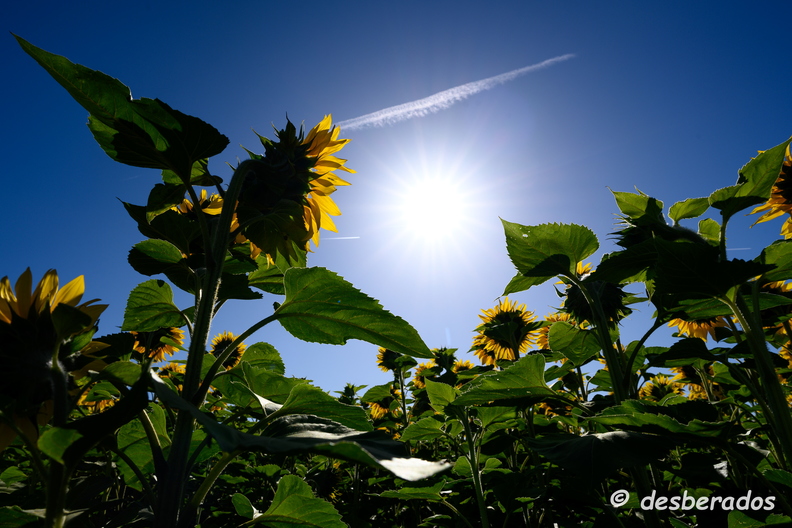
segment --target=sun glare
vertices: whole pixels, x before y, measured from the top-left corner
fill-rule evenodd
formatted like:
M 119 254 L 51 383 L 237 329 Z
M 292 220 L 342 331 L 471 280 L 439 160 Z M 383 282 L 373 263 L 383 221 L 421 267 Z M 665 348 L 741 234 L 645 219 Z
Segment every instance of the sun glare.
M 423 179 L 408 184 L 403 193 L 400 207 L 402 228 L 407 236 L 423 239 L 434 239 L 457 235 L 467 221 L 468 208 L 467 199 L 449 178 L 426 175 Z

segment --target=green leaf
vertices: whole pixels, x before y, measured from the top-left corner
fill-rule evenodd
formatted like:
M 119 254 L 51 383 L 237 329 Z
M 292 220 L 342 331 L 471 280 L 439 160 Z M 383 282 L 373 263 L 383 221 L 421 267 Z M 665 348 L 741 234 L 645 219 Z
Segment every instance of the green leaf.
M 768 265 L 736 259 L 725 261 L 719 261 L 717 249 L 709 245 L 684 242 L 671 242 L 655 238 L 654 242 L 658 256 L 655 283 L 658 292 L 674 294 L 684 294 L 687 298 L 704 297 L 718 297 L 726 295 L 732 288 L 770 269 Z
M 64 455 L 67 449 L 78 440 L 82 438 L 82 434 L 77 430 L 54 427 L 45 431 L 38 439 L 38 448 L 45 454 L 59 463 L 64 465 Z
M 566 322 L 561 321 L 553 324 L 550 328 L 548 335 L 549 346 L 554 351 L 560 352 L 577 366 L 580 366 L 597 353 L 601 348 L 595 333 L 589 330 L 581 329 Z
M 698 225 L 698 234 L 712 245 L 718 246 L 720 242 L 720 232 L 721 226 L 717 221 L 708 218 L 700 221 Z
M 503 371 L 484 374 L 465 385 L 463 393 L 455 399 L 451 405 L 456 406 L 462 406 L 488 403 L 497 400 L 505 400 L 532 397 L 538 397 L 540 401 L 548 396 L 557 396 L 556 392 L 547 385 L 544 378 L 544 370 L 545 360 L 541 354 L 532 354 L 525 356 Z
M 676 226 L 680 220 L 687 219 L 696 218 L 702 215 L 709 207 L 709 198 L 690 198 L 676 203 L 669 209 L 668 215 L 674 222 Z
M 438 482 L 432 486 L 420 487 L 401 487 L 397 490 L 389 490 L 382 493 L 378 496 L 386 498 L 394 498 L 404 500 L 415 500 L 440 501 L 444 500 L 440 494 L 445 484 L 444 482 Z
M 187 188 L 183 183 L 176 184 L 155 184 L 149 194 L 146 209 L 146 218 L 149 223 L 157 216 L 169 210 L 173 207 L 182 203 Z
M 58 336 L 62 339 L 81 332 L 92 326 L 92 318 L 87 314 L 75 307 L 63 303 L 59 303 L 52 312 L 52 322 Z
M 253 519 L 261 514 L 251 503 L 249 499 L 244 495 L 240 493 L 235 493 L 232 497 L 232 503 L 236 511 L 239 515 L 249 519 Z
M 708 198 L 711 206 L 716 209 L 720 210 L 725 223 L 735 214 L 749 207 L 757 205 L 765 201 L 767 199 L 760 196 L 746 195 L 741 195 L 742 185 L 735 185 L 715 190 Z
M 285 375 L 285 367 L 280 354 L 271 344 L 261 342 L 248 346 L 240 361 L 250 364 L 253 368 L 269 370 L 281 375 Z
M 160 328 L 177 327 L 183 326 L 185 322 L 179 309 L 173 303 L 173 294 L 169 285 L 165 281 L 153 279 L 140 284 L 130 292 L 125 312 L 122 330 L 127 331 L 149 332 L 159 330 Z
M 175 265 L 179 264 L 183 260 L 182 253 L 179 249 L 168 241 L 156 239 L 149 239 L 134 245 L 128 256 L 128 261 L 133 268 L 141 274 L 149 276 L 164 273 Z
M 341 521 L 341 516 L 329 502 L 314 496 L 310 486 L 300 478 L 292 475 L 286 475 L 280 480 L 274 497 L 269 508 L 263 513 L 244 525 L 249 525 L 263 523 L 272 528 L 283 528 L 297 526 L 304 526 L 320 528 L 346 528 L 346 524 Z
M 623 431 L 606 432 L 581 436 L 571 435 L 551 435 L 536 439 L 525 439 L 530 447 L 552 462 L 569 469 L 581 475 L 589 485 L 595 485 L 617 469 L 642 466 L 661 458 L 673 447 L 664 437 Z
M 740 196 L 755 196 L 765 200 L 769 197 L 770 192 L 780 173 L 784 161 L 787 148 L 792 138 L 768 150 L 759 153 L 740 169 L 738 183 L 741 187 Z
M 319 388 L 306 384 L 300 384 L 293 387 L 287 399 L 280 409 L 267 417 L 268 421 L 289 414 L 309 414 L 332 420 L 350 428 L 362 431 L 369 431 L 374 429 L 368 420 L 366 413 L 361 407 L 343 404 Z
M 155 471 L 154 456 L 146 432 L 140 420 L 136 419 L 122 426 L 117 433 L 117 441 L 118 447 L 135 465 L 145 475 L 150 475 Z M 167 434 L 164 411 L 156 404 L 150 404 L 148 414 L 157 435 L 161 446 L 166 449 L 171 443 Z M 136 474 L 124 460 L 119 458 L 117 464 L 126 484 L 139 492 L 143 487 Z
M 44 516 L 42 515 L 37 515 L 31 511 L 22 510 L 19 506 L 13 505 L 15 506 L 4 506 L 0 508 L 0 528 L 21 528 L 31 526 L 39 526 Z
M 268 425 L 261 435 L 248 434 L 219 423 L 171 390 L 156 374 L 151 374 L 156 395 L 170 407 L 187 411 L 215 439 L 222 450 L 228 452 L 238 449 L 261 451 L 267 453 L 287 454 L 311 452 L 385 469 L 406 480 L 417 480 L 428 477 L 446 469 L 449 464 L 404 457 L 406 453 L 404 446 L 380 431 L 360 432 L 329 420 L 310 415 L 289 415 L 276 419 Z
M 278 295 L 285 294 L 283 282 L 285 272 L 292 267 L 305 267 L 307 262 L 306 252 L 295 245 L 294 250 L 298 258 L 291 260 L 280 252 L 275 253 L 274 265 L 269 263 L 265 255 L 257 256 L 256 263 L 259 268 L 248 275 L 249 286 L 261 289 L 266 292 Z
M 74 99 L 90 113 L 89 127 L 98 143 L 113 160 L 133 166 L 171 170 L 185 179 L 190 177 L 192 167 L 195 162 L 222 152 L 228 143 L 228 138 L 218 132 L 215 128 L 199 119 L 182 113 L 155 99 L 131 99 L 130 89 L 117 80 L 103 73 L 71 62 L 64 57 L 53 54 L 36 47 L 19 37 L 15 36 L 21 47 L 43 67 L 53 78 L 65 88 Z
M 323 268 L 291 268 L 284 273 L 286 299 L 273 315 L 293 336 L 306 341 L 342 345 L 349 339 L 359 339 L 400 353 L 422 358 L 433 358 L 434 356 L 412 326 L 402 319 L 383 309 L 379 302 L 361 292 L 338 275 Z
M 763 276 L 764 280 L 769 281 L 782 281 L 792 278 L 792 240 L 779 240 L 764 248 L 758 260 L 763 264 L 775 266 L 774 268 L 766 272 Z
M 444 383 L 436 382 L 429 379 L 425 379 L 427 395 L 434 410 L 442 414 L 445 412 L 447 406 L 453 402 L 457 396 L 457 391 L 451 386 Z
M 768 469 L 763 472 L 763 475 L 770 481 L 781 484 L 789 488 L 792 488 L 792 473 L 781 469 Z
M 214 186 L 222 183 L 222 178 L 210 174 L 208 170 L 208 159 L 199 159 L 193 165 L 191 171 L 189 184 L 196 186 Z M 162 178 L 164 183 L 171 184 L 183 184 L 182 179 L 172 171 L 167 169 L 162 171 Z
M 504 294 L 513 293 L 544 282 L 556 276 L 575 276 L 577 263 L 594 253 L 599 248 L 598 239 L 588 227 L 571 224 L 546 224 L 534 226 L 526 226 L 502 220 L 506 237 L 508 254 L 512 262 L 518 270 L 518 274 L 507 287 Z
M 142 372 L 141 365 L 128 361 L 116 361 L 106 366 L 99 374 L 97 380 L 106 379 L 122 383 L 131 386 L 139 379 Z
M 414 441 L 429 441 L 434 440 L 444 435 L 442 428 L 443 423 L 434 417 L 427 417 L 409 425 L 404 431 L 400 439 L 405 442 Z
M 666 224 L 662 216 L 663 202 L 651 197 L 640 191 L 633 193 L 612 191 L 618 207 L 624 215 L 634 220 L 641 220 L 641 223 L 653 223 L 658 222 Z

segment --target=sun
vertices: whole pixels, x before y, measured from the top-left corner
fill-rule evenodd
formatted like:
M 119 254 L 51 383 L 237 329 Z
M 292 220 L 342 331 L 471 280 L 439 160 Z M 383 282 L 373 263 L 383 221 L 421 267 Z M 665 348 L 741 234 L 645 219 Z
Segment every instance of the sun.
M 439 244 L 442 240 L 459 236 L 471 221 L 470 215 L 474 207 L 470 198 L 459 187 L 459 183 L 447 176 L 428 173 L 407 182 L 398 199 L 398 222 L 404 236 L 419 241 L 434 241 Z

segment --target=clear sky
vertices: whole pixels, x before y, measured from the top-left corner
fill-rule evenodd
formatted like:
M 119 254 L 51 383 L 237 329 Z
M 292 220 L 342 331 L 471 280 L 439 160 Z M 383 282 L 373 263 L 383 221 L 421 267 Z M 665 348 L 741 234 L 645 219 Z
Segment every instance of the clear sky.
M 232 144 L 209 164 L 215 175 L 230 177 L 228 166 L 259 144 L 251 128 L 266 136 L 287 117 L 310 128 L 329 112 L 339 123 L 571 53 L 574 57 L 493 86 L 437 112 L 382 126 L 351 129 L 340 134 L 353 140 L 341 153 L 357 173 L 333 196 L 344 215 L 337 218 L 338 234 L 325 232 L 308 265 L 328 267 L 414 325 L 429 346 L 469 349 L 480 310 L 492 307 L 514 273 L 507 256 L 499 218 L 528 225 L 550 222 L 579 223 L 591 226 L 608 252 L 616 208 L 609 190 L 632 191 L 635 186 L 669 205 L 735 183 L 738 169 L 760 149 L 772 147 L 792 135 L 789 27 L 792 5 L 788 0 L 756 2 L 482 2 L 478 1 L 382 2 L 141 1 L 135 2 L 13 2 L 3 8 L 0 54 L 4 72 L 1 103 L 4 192 L 0 275 L 15 279 L 29 265 L 37 281 L 48 268 L 56 268 L 64 282 L 84 273 L 88 297 L 111 303 L 100 322 L 100 335 L 118 330 L 129 290 L 145 279 L 126 264 L 127 251 L 142 238 L 118 199 L 143 205 L 159 172 L 116 164 L 103 153 L 85 126 L 87 113 L 18 46 L 10 31 L 40 47 L 121 79 L 136 97 L 159 98 L 175 108 L 209 122 L 230 138 Z M 375 365 L 376 346 L 354 341 L 344 347 L 302 343 L 272 325 L 257 333 L 255 341 L 270 341 L 283 355 L 288 374 L 310 379 L 327 391 L 341 390 L 346 382 L 373 385 L 389 380 Z M 240 332 L 270 313 L 274 295 L 261 301 L 229 301 L 212 330 Z M 752 219 L 734 219 L 730 241 L 734 256 L 751 259 L 781 229 L 777 222 L 746 230 Z M 543 317 L 559 302 L 549 283 L 514 297 Z M 640 317 L 624 329 L 626 336 L 639 334 L 645 323 Z M 641 317 L 651 317 L 651 307 L 643 307 Z

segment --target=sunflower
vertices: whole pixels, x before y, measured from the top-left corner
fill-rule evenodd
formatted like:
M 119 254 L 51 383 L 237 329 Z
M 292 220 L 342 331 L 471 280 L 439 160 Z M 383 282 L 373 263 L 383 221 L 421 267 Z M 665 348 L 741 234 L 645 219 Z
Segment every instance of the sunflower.
M 684 384 L 673 381 L 666 376 L 658 374 L 652 377 L 652 380 L 645 383 L 639 390 L 639 398 L 644 400 L 659 401 L 669 394 L 675 394 L 682 395 L 684 392 Z
M 768 201 L 754 209 L 750 214 L 764 213 L 753 225 L 774 219 L 786 213 L 792 214 L 792 155 L 790 152 L 790 146 L 788 145 L 786 151 L 784 160 L 779 175 L 772 188 Z M 787 219 L 782 229 L 782 233 L 789 239 L 790 228 L 792 228 L 792 219 Z
M 707 392 L 704 386 L 705 381 L 701 377 L 700 373 L 691 365 L 670 368 L 675 374 L 671 381 L 680 383 L 688 390 L 687 399 L 708 399 Z M 721 400 L 724 396 L 723 388 L 718 383 L 710 382 L 713 396 Z M 705 370 L 709 376 L 714 376 L 714 371 L 712 365 L 708 365 Z
M 468 360 L 457 360 L 454 364 L 452 371 L 456 374 L 463 371 L 469 370 L 474 368 L 474 364 Z
M 377 362 L 380 369 L 384 372 L 394 371 L 398 369 L 399 367 L 396 361 L 402 355 L 397 352 L 392 351 L 383 347 L 378 347 Z
M 53 415 L 53 354 L 57 349 L 64 371 L 77 370 L 77 363 L 84 363 L 82 356 L 99 349 L 90 342 L 77 353 L 72 349 L 74 336 L 94 328 L 97 320 L 108 305 L 95 304 L 97 299 L 80 304 L 85 289 L 83 276 L 79 276 L 60 288 L 56 270 L 48 270 L 33 290 L 32 275 L 29 268 L 18 277 L 13 289 L 7 276 L 0 280 L 0 401 L 2 405 L 0 412 L 0 451 L 12 443 L 20 431 L 28 441 L 35 442 L 38 436 L 38 426 L 46 424 Z M 58 332 L 52 315 L 60 305 L 69 306 L 88 317 L 77 331 Z
M 698 338 L 706 341 L 709 334 L 713 339 L 717 339 L 715 329 L 721 327 L 727 327 L 727 321 L 723 316 L 719 316 L 714 318 L 701 320 L 688 321 L 678 318 L 673 319 L 669 321 L 668 326 L 678 328 L 677 333 L 690 338 Z
M 419 364 L 415 371 L 413 379 L 413 386 L 417 389 L 424 389 L 426 386 L 425 379 L 427 371 L 437 366 L 434 360 L 427 361 L 429 362 Z
M 473 341 L 472 349 L 484 364 L 493 364 L 497 360 L 517 360 L 520 353 L 525 353 L 529 346 L 534 345 L 539 333 L 540 323 L 536 323 L 536 318 L 533 312 L 527 310 L 524 304 L 511 303 L 508 298 L 504 298 L 496 307 L 482 311 L 484 315 L 478 315 L 482 322 L 476 329 L 477 334 Z
M 351 140 L 347 139 L 338 139 L 340 128 L 332 125 L 332 115 L 326 115 L 308 134 L 302 144 L 308 147 L 307 157 L 316 161 L 311 170 L 317 176 L 309 183 L 310 191 L 306 196 L 307 203 L 304 207 L 304 218 L 311 234 L 311 238 L 315 245 L 319 245 L 319 227 L 335 232 L 338 230 L 329 215 L 336 216 L 342 214 L 330 196 L 336 190 L 336 186 L 345 186 L 350 184 L 337 176 L 333 171 L 340 170 L 350 173 L 356 173 L 351 169 L 345 167 L 346 160 L 338 158 L 332 155 L 340 150 Z
M 553 323 L 558 322 L 568 322 L 571 324 L 584 328 L 588 325 L 584 323 L 580 325 L 571 317 L 571 314 L 563 312 L 557 312 L 546 316 L 544 321 L 551 324 L 538 328 L 538 333 L 536 341 L 537 348 L 541 350 L 550 350 L 548 334 Z
M 166 357 L 174 354 L 184 342 L 184 331 L 176 327 L 165 328 L 152 332 L 131 332 L 135 338 L 133 349 L 138 352 L 152 358 L 154 362 L 158 362 L 163 361 Z M 162 340 L 164 339 L 175 343 L 175 345 Z
M 39 282 L 35 290 L 31 294 L 32 280 L 32 275 L 28 267 L 17 280 L 13 290 L 7 276 L 0 280 L 0 322 L 12 324 L 15 316 L 24 319 L 33 320 L 45 312 L 52 312 L 60 304 L 65 304 L 76 308 L 90 317 L 93 325 L 108 305 L 95 305 L 98 299 L 91 300 L 77 306 L 85 291 L 84 280 L 82 274 L 59 289 L 59 282 L 57 272 L 51 269 L 47 271 Z
M 218 358 L 233 342 L 237 336 L 230 332 L 223 332 L 215 337 L 212 342 L 211 354 Z M 223 363 L 224 369 L 229 370 L 238 365 L 246 349 L 246 345 L 240 342 L 234 349 L 228 357 Z
M 259 155 L 248 151 L 253 160 L 240 193 L 237 210 L 243 235 L 269 256 L 277 252 L 290 257 L 296 256 L 295 247 L 309 252 L 309 240 L 318 245 L 320 228 L 337 231 L 331 216 L 341 215 L 340 211 L 330 196 L 338 186 L 350 185 L 333 172 L 338 170 L 355 173 L 344 165 L 347 161 L 333 156 L 350 140 L 337 138 L 341 129 L 332 126 L 332 117 L 328 115 L 305 136 L 301 127 L 300 133 L 290 121 L 284 130 L 276 131 L 277 142 L 258 135 L 266 153 Z
M 199 198 L 199 205 L 201 210 L 206 214 L 215 216 L 221 213 L 223 205 L 223 199 L 219 194 L 215 193 L 208 195 L 206 189 L 202 189 Z M 184 215 L 190 215 L 194 214 L 194 205 L 190 200 L 185 198 L 181 203 L 170 208 Z

